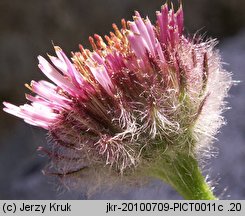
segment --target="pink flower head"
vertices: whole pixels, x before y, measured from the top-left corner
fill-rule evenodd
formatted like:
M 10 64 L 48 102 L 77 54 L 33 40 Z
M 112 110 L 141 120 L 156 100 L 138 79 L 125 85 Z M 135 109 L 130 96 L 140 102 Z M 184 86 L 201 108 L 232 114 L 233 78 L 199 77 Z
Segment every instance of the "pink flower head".
M 222 69 L 219 55 L 214 49 L 215 41 L 204 41 L 198 38 L 192 39 L 183 35 L 183 11 L 181 5 L 177 12 L 165 5 L 156 14 L 157 20 L 155 25 L 147 18 L 142 18 L 140 14 L 136 11 L 133 20 L 126 22 L 123 18 L 121 30 L 113 23 L 114 32 L 104 39 L 98 35 L 89 38 L 93 51 L 83 48 L 80 44 L 80 52 L 74 52 L 70 60 L 59 47 L 55 46 L 56 57 L 49 56 L 50 62 L 40 56 L 38 57 L 40 70 L 46 75 L 51 82 L 43 81 L 36 82 L 32 81 L 28 87 L 36 96 L 27 94 L 26 99 L 31 102 L 18 107 L 4 101 L 4 111 L 24 119 L 27 123 L 46 129 L 51 139 L 51 148 L 41 148 L 52 160 L 52 168 L 56 171 L 49 171 L 61 175 L 66 175 L 77 172 L 85 168 L 100 167 L 101 170 L 109 166 L 118 173 L 134 167 L 140 167 L 146 161 L 155 160 L 167 150 L 172 151 L 192 151 L 198 149 L 211 140 L 222 123 L 221 110 L 223 106 L 223 100 L 231 84 L 230 74 Z M 196 146 L 186 145 L 189 139 L 195 139 Z M 174 144 L 183 139 L 184 146 Z

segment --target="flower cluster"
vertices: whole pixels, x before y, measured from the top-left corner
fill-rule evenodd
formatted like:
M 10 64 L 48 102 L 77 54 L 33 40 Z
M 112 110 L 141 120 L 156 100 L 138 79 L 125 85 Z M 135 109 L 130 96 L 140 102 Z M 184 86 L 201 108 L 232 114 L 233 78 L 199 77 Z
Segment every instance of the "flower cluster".
M 80 44 L 80 52 L 72 53 L 72 59 L 68 58 L 60 47 L 55 46 L 56 57 L 48 55 L 50 62 L 39 56 L 39 69 L 53 82 L 41 81 L 32 81 L 30 85 L 26 85 L 35 95 L 27 94 L 26 98 L 31 102 L 18 107 L 9 103 L 4 102 L 6 112 L 22 118 L 27 123 L 46 129 L 51 140 L 49 148 L 40 147 L 52 160 L 52 172 L 58 175 L 66 175 L 75 173 L 86 168 L 100 167 L 102 169 L 109 167 L 117 172 L 122 173 L 131 168 L 139 167 L 146 161 L 152 161 L 165 154 L 171 154 L 176 151 L 188 151 L 192 154 L 211 140 L 223 122 L 221 115 L 224 105 L 223 100 L 231 84 L 230 74 L 222 69 L 218 52 L 214 48 L 215 40 L 203 41 L 201 37 L 189 38 L 183 35 L 183 14 L 182 5 L 176 12 L 165 4 L 156 14 L 157 20 L 154 26 L 148 18 L 144 19 L 137 11 L 132 21 L 122 20 L 122 28 L 120 29 L 113 23 L 114 32 L 103 38 L 98 35 L 89 38 L 93 51 L 84 48 Z

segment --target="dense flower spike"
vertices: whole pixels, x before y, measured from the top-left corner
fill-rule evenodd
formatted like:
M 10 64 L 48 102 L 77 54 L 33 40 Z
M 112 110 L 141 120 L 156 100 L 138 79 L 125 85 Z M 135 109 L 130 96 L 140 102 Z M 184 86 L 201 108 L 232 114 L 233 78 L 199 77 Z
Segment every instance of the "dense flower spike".
M 182 5 L 176 13 L 165 4 L 160 11 L 156 12 L 157 22 L 154 26 L 148 18 L 144 19 L 139 13 L 135 11 L 134 21 L 128 21 L 122 20 L 122 30 L 113 24 L 114 33 L 112 33 L 104 39 L 98 35 L 89 38 L 93 51 L 84 48 L 80 44 L 80 52 L 72 53 L 71 61 L 58 46 L 54 46 L 57 57 L 49 56 L 51 63 L 40 56 L 38 57 L 40 70 L 53 82 L 41 81 L 37 82 L 33 81 L 27 87 L 38 96 L 26 95 L 26 98 L 32 103 L 18 107 L 5 102 L 5 111 L 24 119 L 27 123 L 47 129 L 52 142 L 50 149 L 42 149 L 52 158 L 54 172 L 60 175 L 67 175 L 85 168 L 101 167 L 105 169 L 107 164 L 114 170 L 122 173 L 130 168 L 139 167 L 146 161 L 151 161 L 166 153 L 170 149 L 177 152 L 183 151 L 195 154 L 212 139 L 223 122 L 221 115 L 224 105 L 223 100 L 231 84 L 230 74 L 222 68 L 219 55 L 214 49 L 215 41 L 210 40 L 206 42 L 199 38 L 190 39 L 183 35 L 183 16 Z

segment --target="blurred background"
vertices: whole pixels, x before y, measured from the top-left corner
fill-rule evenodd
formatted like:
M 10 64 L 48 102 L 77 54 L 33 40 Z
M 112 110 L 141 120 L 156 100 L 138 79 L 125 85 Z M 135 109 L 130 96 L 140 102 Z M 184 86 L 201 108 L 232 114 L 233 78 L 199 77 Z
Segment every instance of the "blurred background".
M 37 66 L 37 55 L 53 54 L 52 42 L 62 47 L 69 56 L 70 51 L 77 51 L 79 42 L 89 48 L 88 37 L 96 33 L 104 35 L 111 31 L 111 26 L 113 22 L 120 24 L 121 18 L 130 19 L 136 9 L 144 16 L 148 15 L 152 21 L 155 20 L 155 13 L 165 1 L 161 0 L 125 0 L 121 1 L 109 0 L 51 0 L 47 1 L 37 0 L 0 0 L 0 101 L 8 101 L 19 105 L 26 102 L 24 95 L 26 91 L 24 83 L 44 78 Z M 151 182 L 143 187 L 135 188 L 119 188 L 110 190 L 102 189 L 89 196 L 85 191 L 68 191 L 58 190 L 53 180 L 42 175 L 41 170 L 47 160 L 39 156 L 35 149 L 41 145 L 46 145 L 45 131 L 28 125 L 21 120 L 2 112 L 2 104 L 0 107 L 0 199 L 181 199 L 178 194 L 166 185 L 156 180 Z M 228 71 L 232 71 L 234 80 L 245 80 L 245 0 L 182 0 L 185 14 L 185 33 L 192 35 L 197 32 L 216 38 L 220 41 L 219 46 L 223 61 L 228 64 L 223 65 Z M 216 157 L 209 161 L 209 171 L 210 179 L 216 182 L 215 193 L 225 199 L 245 199 L 245 193 L 245 90 L 244 81 L 230 90 L 229 105 L 233 108 L 224 114 L 228 123 L 221 131 L 215 144 L 219 151 Z M 172 1 L 177 5 L 176 1 Z

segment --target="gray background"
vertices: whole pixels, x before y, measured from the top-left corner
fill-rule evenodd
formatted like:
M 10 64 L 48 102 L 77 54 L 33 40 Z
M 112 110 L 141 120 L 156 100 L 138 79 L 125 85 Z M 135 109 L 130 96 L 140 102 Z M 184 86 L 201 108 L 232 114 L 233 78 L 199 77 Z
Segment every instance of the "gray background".
M 26 91 L 24 84 L 44 77 L 38 69 L 36 56 L 40 54 L 45 56 L 47 52 L 53 54 L 52 41 L 63 48 L 67 53 L 78 50 L 78 44 L 80 43 L 88 47 L 88 36 L 94 33 L 104 35 L 111 31 L 111 22 L 120 23 L 121 18 L 131 19 L 134 10 L 139 10 L 143 16 L 149 15 L 151 19 L 155 20 L 155 11 L 159 10 L 164 1 L 158 0 L 102 0 L 51 0 L 47 1 L 37 0 L 0 0 L 0 101 L 9 101 L 15 104 L 21 104 L 26 102 L 24 95 Z M 52 179 L 43 176 L 40 170 L 45 165 L 46 159 L 39 156 L 35 149 L 41 145 L 46 145 L 45 134 L 43 130 L 30 126 L 18 119 L 7 114 L 0 110 L 0 199 L 181 199 L 176 192 L 166 185 L 156 180 L 140 188 L 132 188 L 117 187 L 111 190 L 102 189 L 91 195 L 86 194 L 86 191 L 70 191 L 60 192 Z M 228 63 L 224 67 L 233 72 L 235 80 L 245 81 L 245 0 L 183 0 L 185 16 L 185 27 L 186 33 L 192 35 L 198 30 L 202 33 L 220 40 L 219 48 L 224 62 Z M 238 85 L 232 88 L 228 100 L 232 109 L 225 113 L 228 124 L 222 128 L 215 146 L 219 149 L 219 153 L 210 161 L 208 166 L 210 178 L 216 185 L 215 192 L 223 199 L 245 199 L 245 186 L 244 182 L 245 176 L 245 123 L 244 119 L 245 109 L 245 92 L 244 81 Z

